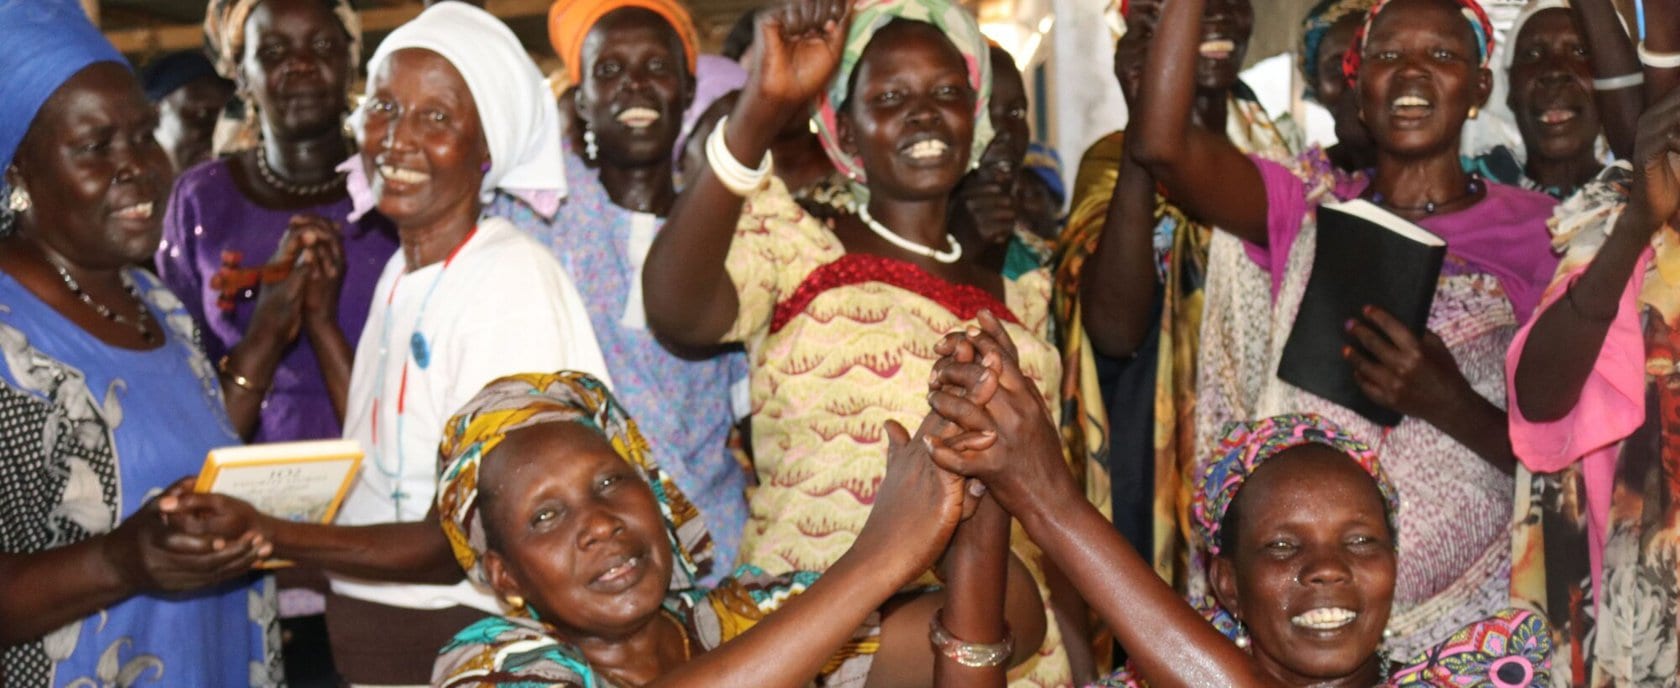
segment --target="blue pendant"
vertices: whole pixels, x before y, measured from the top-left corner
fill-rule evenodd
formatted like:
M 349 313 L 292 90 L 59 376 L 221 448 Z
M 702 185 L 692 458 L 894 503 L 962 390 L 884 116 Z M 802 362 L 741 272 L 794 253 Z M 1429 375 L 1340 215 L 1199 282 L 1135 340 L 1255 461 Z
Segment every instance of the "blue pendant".
M 429 345 L 421 332 L 415 331 L 412 336 L 410 344 L 413 357 L 420 369 L 424 370 L 429 367 L 430 353 Z

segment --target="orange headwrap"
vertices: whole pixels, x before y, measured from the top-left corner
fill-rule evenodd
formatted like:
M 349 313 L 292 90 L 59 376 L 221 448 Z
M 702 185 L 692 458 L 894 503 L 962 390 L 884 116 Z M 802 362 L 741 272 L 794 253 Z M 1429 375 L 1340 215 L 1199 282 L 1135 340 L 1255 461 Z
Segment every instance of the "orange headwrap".
M 605 16 L 615 10 L 634 7 L 649 10 L 661 16 L 671 25 L 683 44 L 689 74 L 693 74 L 697 68 L 698 48 L 696 32 L 688 11 L 678 0 L 558 0 L 551 6 L 548 17 L 548 28 L 551 45 L 566 67 L 572 84 L 576 84 L 582 81 L 582 50 L 585 39 L 591 28 Z

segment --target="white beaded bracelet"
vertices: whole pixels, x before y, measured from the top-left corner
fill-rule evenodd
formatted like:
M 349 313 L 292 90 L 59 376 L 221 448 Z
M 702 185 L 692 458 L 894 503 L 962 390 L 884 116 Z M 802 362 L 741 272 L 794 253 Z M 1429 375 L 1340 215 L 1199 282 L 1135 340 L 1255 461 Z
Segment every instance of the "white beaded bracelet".
M 773 158 L 770 152 L 766 151 L 764 159 L 756 170 L 742 163 L 731 153 L 726 144 L 724 134 L 728 120 L 727 114 L 718 121 L 707 139 L 705 149 L 709 165 L 715 176 L 725 187 L 738 196 L 744 197 L 764 189 L 768 184 L 773 168 Z
M 1670 53 L 1655 53 L 1647 49 L 1644 41 L 1640 41 L 1637 46 L 1637 52 L 1641 62 L 1648 67 L 1660 69 L 1667 69 L 1680 68 L 1680 52 Z
M 1594 79 L 1592 83 L 1595 90 L 1602 91 L 1613 91 L 1642 85 L 1645 80 L 1644 74 L 1640 72 L 1634 72 L 1618 76 Z

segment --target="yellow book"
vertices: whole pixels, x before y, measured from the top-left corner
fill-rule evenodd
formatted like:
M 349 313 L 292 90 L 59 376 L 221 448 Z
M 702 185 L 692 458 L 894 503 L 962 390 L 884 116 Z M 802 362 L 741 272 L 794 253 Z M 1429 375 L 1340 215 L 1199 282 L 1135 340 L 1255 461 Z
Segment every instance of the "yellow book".
M 244 500 L 264 514 L 296 522 L 330 523 L 356 475 L 363 453 L 358 443 L 352 440 L 317 440 L 222 447 L 209 451 L 195 485 L 195 492 L 224 494 Z

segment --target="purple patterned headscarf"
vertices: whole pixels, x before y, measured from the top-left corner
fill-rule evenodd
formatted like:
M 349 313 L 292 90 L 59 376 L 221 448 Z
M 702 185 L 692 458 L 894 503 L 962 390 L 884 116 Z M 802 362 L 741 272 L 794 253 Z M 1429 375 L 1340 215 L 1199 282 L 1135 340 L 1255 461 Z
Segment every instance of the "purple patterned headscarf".
M 1221 442 L 1217 457 L 1206 469 L 1192 496 L 1191 512 L 1195 534 L 1208 556 L 1200 558 L 1207 564 L 1220 553 L 1220 529 L 1225 516 L 1241 488 L 1264 462 L 1292 448 L 1312 444 L 1324 445 L 1349 457 L 1374 479 L 1385 504 L 1385 517 L 1391 533 L 1398 534 L 1399 495 L 1381 469 L 1375 451 L 1365 443 L 1347 434 L 1330 421 L 1314 414 L 1289 414 L 1231 426 Z M 1191 595 L 1190 603 L 1222 633 L 1234 641 L 1243 633 L 1242 624 L 1209 593 Z
M 1386 506 L 1386 517 L 1392 532 L 1397 532 L 1398 494 L 1381 469 L 1375 451 L 1363 442 L 1347 434 L 1329 420 L 1315 414 L 1290 414 L 1235 425 L 1228 430 L 1218 449 L 1219 458 L 1208 466 L 1192 498 L 1192 518 L 1198 535 L 1210 555 L 1220 554 L 1219 532 L 1223 519 L 1243 484 L 1267 460 L 1289 449 L 1310 444 L 1324 445 L 1348 456 L 1375 479 Z

